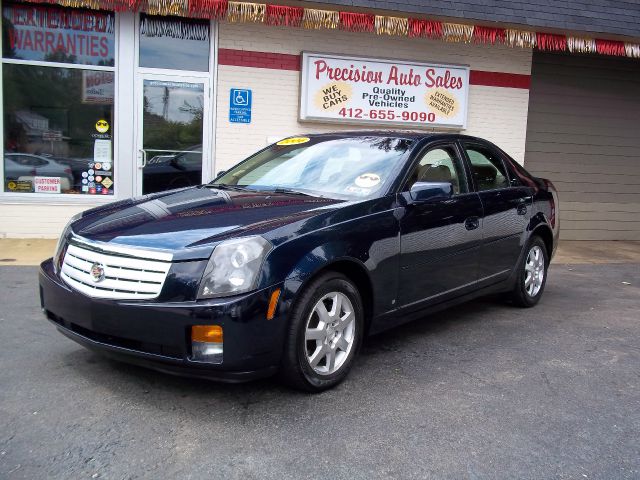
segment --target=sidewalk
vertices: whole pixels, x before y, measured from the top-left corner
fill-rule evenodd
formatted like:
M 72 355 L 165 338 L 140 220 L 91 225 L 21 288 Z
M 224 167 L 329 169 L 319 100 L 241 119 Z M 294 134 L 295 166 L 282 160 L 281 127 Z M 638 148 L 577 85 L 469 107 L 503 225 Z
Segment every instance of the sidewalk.
M 38 265 L 45 259 L 53 256 L 57 241 L 53 239 L 0 239 L 0 266 L 13 265 Z
M 561 241 L 553 262 L 564 264 L 595 264 L 618 263 L 640 263 L 640 242 L 626 241 Z M 9 265 L 37 265 L 45 259 L 53 255 L 57 241 L 50 239 L 0 239 L 0 266 Z
M 553 263 L 560 264 L 600 264 L 623 263 L 640 263 L 640 241 L 560 241 Z

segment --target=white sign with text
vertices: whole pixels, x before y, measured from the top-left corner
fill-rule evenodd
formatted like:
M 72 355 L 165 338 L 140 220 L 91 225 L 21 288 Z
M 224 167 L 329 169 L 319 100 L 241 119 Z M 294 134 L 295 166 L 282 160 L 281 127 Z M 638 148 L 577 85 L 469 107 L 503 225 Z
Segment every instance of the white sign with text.
M 300 108 L 300 120 L 312 121 L 412 126 L 413 127 L 462 129 L 466 128 L 469 79 L 469 66 L 461 66 L 351 57 L 303 52 L 302 65 L 302 82 Z
M 34 193 L 61 193 L 61 177 L 48 177 L 36 176 L 34 178 L 33 176 Z

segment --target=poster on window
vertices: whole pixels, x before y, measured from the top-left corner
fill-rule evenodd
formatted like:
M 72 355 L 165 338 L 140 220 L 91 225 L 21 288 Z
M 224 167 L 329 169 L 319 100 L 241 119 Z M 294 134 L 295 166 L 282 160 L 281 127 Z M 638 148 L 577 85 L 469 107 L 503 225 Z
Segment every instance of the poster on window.
M 302 80 L 300 106 L 300 119 L 306 121 L 334 122 L 386 126 L 461 129 L 466 128 L 469 78 L 469 66 L 435 64 L 379 59 L 374 59 L 310 53 L 303 53 L 302 64 Z
M 67 63 L 104 66 L 113 66 L 115 55 L 115 22 L 113 13 L 109 12 L 70 9 L 49 5 L 17 4 L 7 4 L 2 6 L 3 24 L 3 57 L 22 60 Z
M 82 70 L 82 103 L 102 104 L 109 105 L 113 104 L 114 96 L 114 76 L 113 72 L 100 71 Z

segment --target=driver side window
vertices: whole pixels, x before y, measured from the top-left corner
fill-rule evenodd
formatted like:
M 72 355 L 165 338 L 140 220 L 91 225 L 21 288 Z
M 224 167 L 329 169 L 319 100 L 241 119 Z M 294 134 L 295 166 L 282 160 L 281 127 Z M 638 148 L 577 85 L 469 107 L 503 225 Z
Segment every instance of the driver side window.
M 404 189 L 406 191 L 410 189 L 415 182 L 446 182 L 452 184 L 454 194 L 464 193 L 468 192 L 464 171 L 455 149 L 453 146 L 439 146 L 431 149 L 424 153 L 418 162 L 413 168 Z

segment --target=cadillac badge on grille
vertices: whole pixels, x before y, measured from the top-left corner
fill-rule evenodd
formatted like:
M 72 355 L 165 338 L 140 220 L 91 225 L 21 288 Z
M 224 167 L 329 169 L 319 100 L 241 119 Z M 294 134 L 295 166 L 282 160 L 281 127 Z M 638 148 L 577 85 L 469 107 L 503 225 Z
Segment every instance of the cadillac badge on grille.
M 105 277 L 105 275 L 104 268 L 102 264 L 98 262 L 94 262 L 92 265 L 90 270 L 91 276 L 94 282 L 98 282 L 102 281 Z

